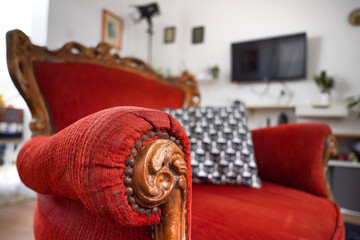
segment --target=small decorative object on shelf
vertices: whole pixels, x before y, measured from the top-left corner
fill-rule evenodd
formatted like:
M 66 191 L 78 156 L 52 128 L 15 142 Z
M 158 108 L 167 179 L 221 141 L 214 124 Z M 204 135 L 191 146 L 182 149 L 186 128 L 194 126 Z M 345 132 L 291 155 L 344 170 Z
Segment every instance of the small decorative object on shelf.
M 358 159 L 355 153 L 354 152 L 350 152 L 352 153 L 349 153 L 347 160 L 348 161 L 354 163 L 358 163 Z
M 356 26 L 360 26 L 360 9 L 355 9 L 355 10 L 351 12 L 349 16 L 349 20 L 351 24 Z
M 356 96 L 353 96 L 347 99 L 348 103 L 348 107 L 349 109 L 353 109 L 357 111 L 358 112 L 357 116 L 360 120 L 360 95 Z
M 315 74 L 314 79 L 314 80 L 318 87 L 320 88 L 321 92 L 321 99 L 320 103 L 325 106 L 327 106 L 330 104 L 331 98 L 331 91 L 334 87 L 334 81 L 333 77 L 326 76 L 328 75 L 324 69 L 323 71 L 321 71 L 320 75 L 316 76 Z
M 283 124 L 287 124 L 289 122 L 288 117 L 286 114 L 287 113 L 281 112 L 283 113 L 280 113 L 278 120 L 278 125 Z
M 24 112 L 22 109 L 18 109 L 10 107 L 0 107 L 0 140 L 21 139 L 22 137 L 23 132 Z
M 357 157 L 357 159 L 358 161 L 356 162 L 359 162 L 360 156 L 360 141 L 358 142 L 357 142 L 352 145 L 352 149 L 354 153 Z
M 211 68 L 211 71 L 213 79 L 218 79 L 220 70 L 218 66 L 219 65 L 215 65 L 215 66 Z

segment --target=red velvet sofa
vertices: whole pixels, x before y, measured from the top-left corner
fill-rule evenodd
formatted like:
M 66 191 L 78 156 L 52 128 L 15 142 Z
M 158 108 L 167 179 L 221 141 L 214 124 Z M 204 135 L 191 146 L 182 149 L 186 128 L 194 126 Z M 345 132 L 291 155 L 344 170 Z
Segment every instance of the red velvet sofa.
M 231 239 L 344 239 L 344 226 L 338 205 L 331 200 L 331 192 L 326 180 L 326 164 L 334 147 L 329 126 L 321 124 L 292 124 L 252 131 L 259 175 L 264 183 L 261 189 L 239 186 L 191 185 L 191 174 L 189 141 L 183 128 L 173 117 L 155 109 L 195 106 L 201 100 L 195 79 L 186 72 L 181 77 L 165 79 L 157 75 L 139 60 L 124 58 L 109 53 L 109 48 L 105 43 L 89 49 L 77 43 L 69 43 L 57 51 L 52 51 L 33 45 L 22 32 L 15 30 L 7 34 L 9 71 L 16 86 L 28 104 L 33 116 L 30 126 L 34 134 L 33 138 L 24 145 L 19 154 L 17 164 L 22 182 L 39 193 L 34 218 L 35 239 Z

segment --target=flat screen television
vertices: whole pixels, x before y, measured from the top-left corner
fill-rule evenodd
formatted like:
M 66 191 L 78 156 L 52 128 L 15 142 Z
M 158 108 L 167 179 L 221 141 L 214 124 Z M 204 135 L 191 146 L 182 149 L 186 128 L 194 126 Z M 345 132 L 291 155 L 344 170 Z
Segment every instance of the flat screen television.
M 233 43 L 232 46 L 232 82 L 239 82 L 264 81 L 275 80 L 281 80 L 302 79 L 306 77 L 306 49 L 307 45 L 306 38 L 306 33 L 301 33 L 284 36 L 271 38 L 252 41 Z

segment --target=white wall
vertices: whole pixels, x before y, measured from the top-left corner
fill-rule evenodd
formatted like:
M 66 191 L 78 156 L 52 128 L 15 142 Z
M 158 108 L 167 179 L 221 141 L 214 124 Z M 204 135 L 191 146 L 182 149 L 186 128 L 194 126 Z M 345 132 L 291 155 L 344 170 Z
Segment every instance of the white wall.
M 8 1 L 6 4 L 2 3 L 0 9 L 0 47 L 0 93 L 4 96 L 5 100 L 10 100 L 17 97 L 18 95 L 17 91 L 10 79 L 7 68 L 6 53 L 6 32 L 15 28 L 23 29 L 26 34 L 31 34 L 31 24 L 32 12 L 27 10 L 31 7 L 31 2 L 24 0 L 16 0 L 14 1 Z M 19 8 L 18 5 L 23 5 L 25 8 Z
M 28 127 L 28 123 L 31 118 L 31 114 L 25 102 L 16 89 L 8 73 L 6 55 L 6 32 L 15 29 L 20 29 L 26 34 L 30 36 L 33 43 L 41 45 L 46 45 L 48 14 L 48 6 L 49 0 L 14 0 L 10 1 L 2 1 L 0 7 L 0 59 L 0 94 L 2 94 L 7 105 L 11 105 L 17 108 L 24 109 L 25 113 L 24 118 L 25 122 L 24 139 L 30 139 L 31 133 Z
M 225 0 L 221 1 L 211 0 L 159 0 L 161 15 L 154 18 L 155 35 L 154 39 L 153 62 L 154 67 L 161 67 L 165 73 L 177 74 L 185 68 L 196 73 L 212 65 L 218 64 L 221 70 L 220 81 L 216 83 L 201 84 L 203 96 L 203 104 L 224 104 L 235 98 L 240 98 L 251 104 L 264 103 L 272 103 L 278 101 L 274 97 L 282 86 L 278 83 L 272 84 L 270 88 L 270 96 L 260 97 L 253 93 L 260 91 L 265 87 L 263 83 L 234 85 L 230 84 L 230 43 L 235 42 L 305 31 L 308 35 L 308 79 L 288 83 L 289 88 L 294 92 L 293 103 L 305 103 L 316 100 L 319 96 L 319 92 L 312 80 L 313 75 L 325 68 L 337 81 L 333 97 L 335 101 L 342 101 L 346 97 L 358 93 L 360 88 L 360 69 L 357 65 L 360 61 L 360 27 L 351 26 L 348 22 L 348 15 L 355 8 L 359 6 L 358 0 L 349 0 L 345 1 L 337 0 L 304 0 L 300 1 L 290 0 Z M 103 1 L 91 0 L 50 0 L 48 39 L 48 45 L 52 48 L 60 47 L 64 43 L 71 40 L 79 41 L 87 45 L 96 45 L 101 39 L 101 8 L 107 8 L 125 19 L 124 47 L 121 54 L 135 56 L 146 59 L 147 48 L 146 21 L 139 24 L 132 23 L 127 15 L 127 10 L 130 5 L 148 3 L 148 0 L 124 0 L 120 1 L 110 0 Z M 205 25 L 205 43 L 194 45 L 191 42 L 191 27 Z M 176 26 L 176 39 L 174 44 L 163 44 L 163 29 L 168 26 Z
M 162 14 L 153 19 L 155 35 L 153 42 L 153 66 L 157 68 L 161 67 L 165 73 L 178 74 L 185 68 L 196 74 L 212 65 L 219 64 L 221 70 L 220 79 L 215 82 L 201 82 L 200 86 L 203 98 L 202 105 L 225 105 L 238 97 L 249 104 L 300 103 L 307 103 L 316 102 L 319 97 L 319 92 L 312 79 L 313 75 L 324 69 L 337 80 L 332 100 L 339 102 L 352 95 L 359 94 L 360 84 L 360 27 L 355 27 L 349 24 L 348 15 L 354 9 L 359 7 L 359 0 L 240 0 L 184 0 L 180 1 L 172 0 L 158 0 Z M 308 35 L 308 70 L 306 79 L 286 82 L 289 89 L 294 95 L 290 102 L 285 99 L 278 99 L 279 91 L 285 87 L 278 82 L 270 85 L 269 93 L 262 97 L 254 93 L 263 91 L 266 86 L 262 83 L 233 85 L 230 81 L 231 62 L 230 55 L 230 44 L 234 42 L 294 33 L 305 31 Z M 132 23 L 127 14 L 127 10 L 130 5 L 147 3 L 151 0 L 106 0 L 102 1 L 94 0 L 50 0 L 48 35 L 48 45 L 52 48 L 57 48 L 66 42 L 75 40 L 90 46 L 96 45 L 101 40 L 101 9 L 106 8 L 125 19 L 125 26 L 122 56 L 134 56 L 146 60 L 147 48 L 146 22 L 142 21 L 138 24 Z M 196 26 L 205 26 L 205 43 L 193 45 L 191 41 L 191 29 Z M 176 26 L 176 39 L 174 44 L 163 44 L 163 29 L 169 26 Z M 352 125 L 357 124 L 356 120 L 352 120 Z
M 359 93 L 360 85 L 360 43 L 360 27 L 351 26 L 348 22 L 348 15 L 355 8 L 359 7 L 359 0 L 346 1 L 336 0 L 304 0 L 300 1 L 290 0 L 227 0 L 221 1 L 197 0 L 167 1 L 159 1 L 163 14 L 158 20 L 154 20 L 156 28 L 155 47 L 155 65 L 171 69 L 175 72 L 182 67 L 182 61 L 186 63 L 187 68 L 195 73 L 207 66 L 219 64 L 221 71 L 221 84 L 202 84 L 203 103 L 212 104 L 227 102 L 234 98 L 241 98 L 251 104 L 270 103 L 278 101 L 272 97 L 278 93 L 277 89 L 282 88 L 281 84 L 272 84 L 270 91 L 270 96 L 261 98 L 254 94 L 250 87 L 259 92 L 264 88 L 264 84 L 247 84 L 235 85 L 229 84 L 231 67 L 230 56 L 230 43 L 235 42 L 305 31 L 308 36 L 308 71 L 306 80 L 292 82 L 288 82 L 288 86 L 294 93 L 294 103 L 313 101 L 317 99 L 319 92 L 312 80 L 313 75 L 323 69 L 327 70 L 329 74 L 334 75 L 337 82 L 333 96 L 335 101 L 341 101 L 347 96 Z M 191 45 L 191 28 L 199 25 L 205 25 L 205 43 L 200 45 Z M 177 26 L 177 35 L 176 44 L 162 44 L 162 31 L 164 27 L 172 25 Z M 132 31 L 133 39 L 140 39 L 138 32 Z M 143 40 L 143 45 L 147 44 Z

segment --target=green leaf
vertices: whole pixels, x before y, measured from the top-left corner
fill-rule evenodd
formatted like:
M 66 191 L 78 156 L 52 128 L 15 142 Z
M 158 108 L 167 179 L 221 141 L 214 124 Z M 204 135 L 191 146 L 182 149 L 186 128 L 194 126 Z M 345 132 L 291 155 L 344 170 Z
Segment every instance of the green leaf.
M 354 100 L 358 97 L 356 96 L 353 96 L 346 98 L 346 101 L 351 102 L 356 101 Z M 360 96 L 359 97 L 360 99 Z
M 325 70 L 322 70 L 319 76 L 314 75 L 314 80 L 315 82 L 318 86 L 322 92 L 327 92 L 332 89 L 334 88 L 335 82 L 334 78 L 332 77 L 328 77 Z
M 348 103 L 347 107 L 350 108 L 352 108 L 358 104 L 358 102 L 351 102 L 349 103 Z

